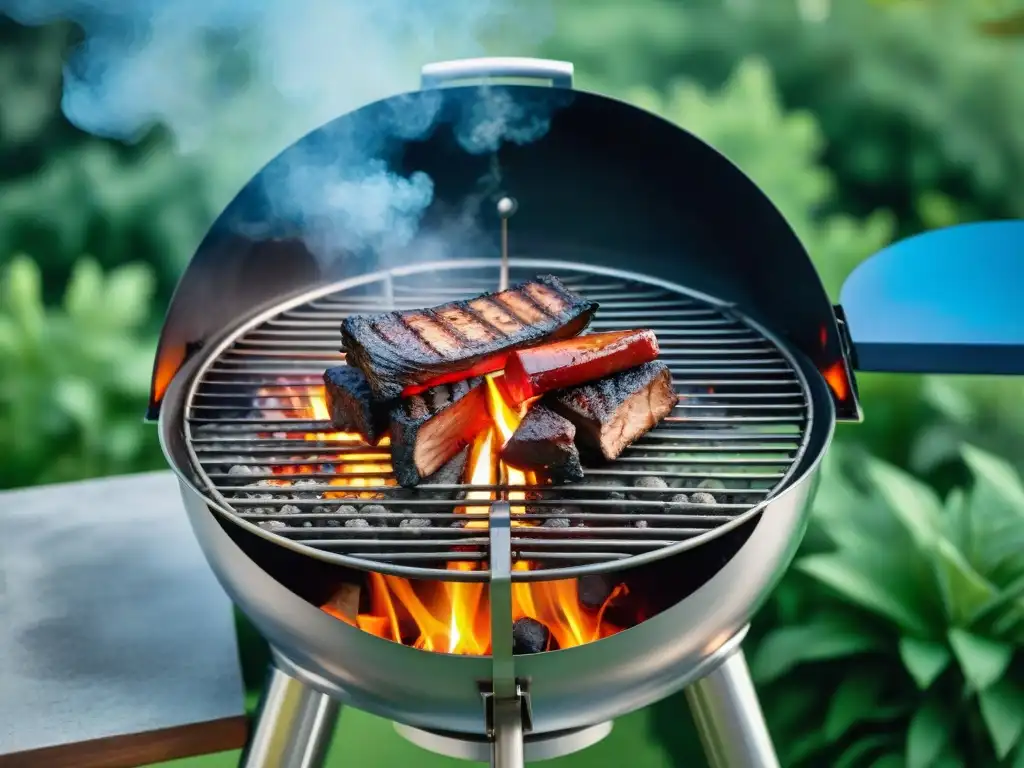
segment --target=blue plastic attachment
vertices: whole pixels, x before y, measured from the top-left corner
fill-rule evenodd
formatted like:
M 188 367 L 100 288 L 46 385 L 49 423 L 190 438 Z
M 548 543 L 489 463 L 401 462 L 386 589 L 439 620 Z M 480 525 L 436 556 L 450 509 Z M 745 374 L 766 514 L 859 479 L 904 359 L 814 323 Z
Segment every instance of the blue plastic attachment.
M 912 237 L 884 249 L 858 266 L 843 284 L 840 297 L 854 351 L 857 371 L 969 374 L 1024 375 L 1024 220 L 965 224 Z

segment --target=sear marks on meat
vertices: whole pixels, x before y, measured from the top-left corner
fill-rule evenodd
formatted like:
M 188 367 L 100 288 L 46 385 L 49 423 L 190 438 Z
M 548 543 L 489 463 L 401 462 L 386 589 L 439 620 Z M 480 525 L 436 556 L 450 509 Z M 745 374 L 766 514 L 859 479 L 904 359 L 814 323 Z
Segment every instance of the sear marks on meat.
M 659 352 L 658 341 L 653 331 L 644 329 L 590 334 L 516 351 L 510 355 L 506 364 L 504 378 L 508 393 L 515 401 L 520 403 L 549 391 L 568 388 L 611 375 L 657 359 Z
M 454 302 L 427 309 L 354 316 L 345 319 L 342 325 L 342 336 L 348 363 L 363 370 L 375 396 L 381 400 L 392 400 L 402 395 L 416 394 L 427 388 L 502 369 L 510 351 L 546 341 L 576 336 L 586 328 L 599 305 L 572 294 L 556 277 L 540 276 L 499 293 L 484 294 L 474 299 Z
M 371 445 L 375 445 L 387 430 L 389 422 L 388 408 L 373 399 L 371 391 L 364 374 L 358 369 L 346 365 L 329 368 L 323 374 L 326 404 L 333 424 L 339 430 L 348 432 L 356 431 Z
M 414 487 L 440 469 L 468 445 L 479 432 L 490 424 L 485 392 L 481 385 L 483 380 L 478 378 L 435 387 L 421 394 L 401 400 L 391 411 L 391 441 L 393 470 L 398 481 L 403 487 Z
M 579 453 L 574 442 L 576 427 L 568 420 L 541 404 L 537 404 L 529 410 L 502 451 L 501 457 L 508 464 L 521 470 L 542 472 L 556 484 L 582 480 L 584 475 L 580 462 Z
M 672 384 L 670 371 L 663 362 L 653 361 L 605 378 L 573 388 L 549 393 L 541 402 L 573 423 L 577 429 L 576 442 L 582 452 L 611 461 L 618 457 L 625 448 L 654 427 L 672 411 L 677 399 Z

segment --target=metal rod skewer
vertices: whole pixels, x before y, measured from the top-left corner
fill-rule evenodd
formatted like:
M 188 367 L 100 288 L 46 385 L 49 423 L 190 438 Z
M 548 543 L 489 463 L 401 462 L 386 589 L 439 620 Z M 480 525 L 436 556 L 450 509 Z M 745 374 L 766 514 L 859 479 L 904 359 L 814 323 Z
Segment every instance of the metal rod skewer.
M 497 209 L 501 222 L 501 263 L 499 281 L 499 291 L 507 290 L 509 286 L 509 263 L 508 240 L 508 226 L 509 220 L 517 210 L 517 203 L 512 197 L 502 197 L 497 204 Z

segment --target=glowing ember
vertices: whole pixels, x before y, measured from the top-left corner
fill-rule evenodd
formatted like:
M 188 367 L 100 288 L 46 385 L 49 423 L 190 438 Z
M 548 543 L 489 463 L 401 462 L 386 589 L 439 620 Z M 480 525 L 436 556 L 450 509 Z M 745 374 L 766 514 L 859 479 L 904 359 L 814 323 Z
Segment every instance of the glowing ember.
M 431 651 L 465 655 L 484 655 L 490 653 L 490 609 L 486 582 L 427 581 L 370 573 L 360 612 L 349 617 L 329 602 L 322 607 L 326 613 L 379 637 Z M 454 511 L 466 516 L 465 529 L 476 529 L 486 538 L 490 503 L 496 499 L 496 492 L 485 488 L 498 485 L 521 487 L 539 484 L 539 478 L 506 465 L 499 458 L 500 450 L 511 437 L 531 402 L 511 408 L 500 377 L 486 376 L 487 400 L 493 426 L 478 435 L 470 448 L 464 482 L 483 487 L 466 491 L 465 502 Z M 579 601 L 576 578 L 554 581 L 513 584 L 513 621 L 527 616 L 545 624 L 558 648 L 578 646 L 613 634 L 621 630 L 603 619 L 607 606 L 627 593 L 625 585 L 616 586 L 598 611 L 587 608 Z M 333 464 L 334 472 L 328 483 L 346 489 L 326 492 L 324 498 L 382 499 L 385 487 L 392 486 L 390 452 L 378 450 L 390 444 L 386 437 L 376 446 L 367 446 L 359 435 L 340 431 L 263 435 L 328 443 L 339 450 L 316 457 L 315 463 L 274 467 L 275 474 L 316 474 L 324 464 Z M 307 395 L 283 386 L 261 391 L 258 405 L 267 419 L 285 418 L 323 422 L 330 420 L 322 388 L 312 382 L 301 384 Z M 475 560 L 449 562 L 448 570 L 471 571 L 482 567 Z M 506 491 L 510 502 L 526 502 L 525 490 Z M 535 565 L 521 560 L 513 565 L 516 570 L 531 570 Z M 525 513 L 525 503 L 512 505 L 513 516 Z M 536 522 L 513 519 L 512 526 L 533 526 Z M 476 545 L 461 543 L 455 546 L 472 551 Z

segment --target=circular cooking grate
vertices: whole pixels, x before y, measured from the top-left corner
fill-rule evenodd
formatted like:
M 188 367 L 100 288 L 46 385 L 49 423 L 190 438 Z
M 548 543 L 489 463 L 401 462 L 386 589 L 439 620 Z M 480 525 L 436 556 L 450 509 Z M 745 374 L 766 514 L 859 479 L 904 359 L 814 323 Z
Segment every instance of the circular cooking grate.
M 497 261 L 479 260 L 420 265 L 378 273 L 318 289 L 255 317 L 217 346 L 204 362 L 187 393 L 184 432 L 194 469 L 211 500 L 236 518 L 257 526 L 265 537 L 322 559 L 391 574 L 473 581 L 488 579 L 488 532 L 481 522 L 465 526 L 467 506 L 481 512 L 492 498 L 511 502 L 513 559 L 531 564 L 512 573 L 515 581 L 564 577 L 631 566 L 697 545 L 732 526 L 785 487 L 807 444 L 811 415 L 805 382 L 786 350 L 737 311 L 675 285 L 639 275 L 560 262 L 512 260 L 512 283 L 543 273 L 556 274 L 570 290 L 600 303 L 591 331 L 653 328 L 680 399 L 669 417 L 608 465 L 586 467 L 583 483 L 553 486 L 443 484 L 403 490 L 392 477 L 389 448 L 371 447 L 351 436 L 335 433 L 318 406 L 324 369 L 343 363 L 339 325 L 347 315 L 432 306 L 496 289 Z

